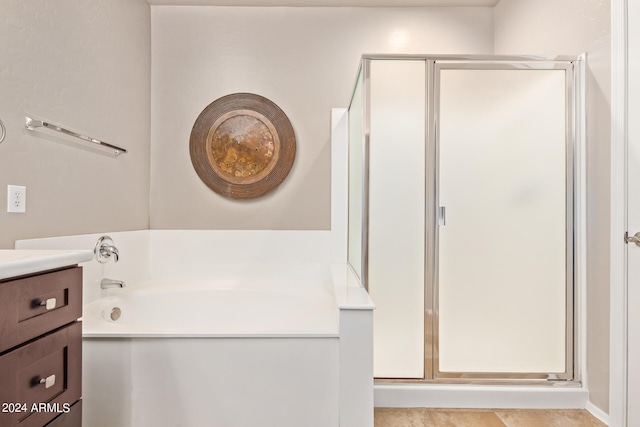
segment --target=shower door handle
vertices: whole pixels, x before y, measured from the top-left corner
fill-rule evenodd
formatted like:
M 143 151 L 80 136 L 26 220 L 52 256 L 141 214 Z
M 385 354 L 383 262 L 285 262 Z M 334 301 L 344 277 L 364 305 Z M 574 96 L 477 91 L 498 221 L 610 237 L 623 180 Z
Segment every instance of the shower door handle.
M 445 226 L 446 224 L 446 208 L 445 206 L 442 206 L 438 207 L 438 225 L 441 226 Z
M 635 235 L 634 236 L 630 236 L 629 237 L 628 232 L 625 232 L 625 243 L 634 243 L 638 246 L 640 246 L 640 232 L 635 233 Z

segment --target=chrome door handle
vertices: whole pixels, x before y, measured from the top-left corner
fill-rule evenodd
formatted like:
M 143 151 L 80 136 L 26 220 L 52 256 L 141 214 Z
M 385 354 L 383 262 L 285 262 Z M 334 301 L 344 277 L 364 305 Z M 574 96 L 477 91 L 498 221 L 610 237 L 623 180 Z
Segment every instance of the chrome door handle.
M 628 232 L 625 232 L 625 243 L 634 243 L 638 246 L 640 246 L 640 232 L 635 233 L 635 235 L 634 236 L 630 236 L 629 237 Z
M 438 217 L 438 225 L 441 226 L 445 226 L 446 224 L 446 207 L 444 206 L 439 206 L 437 215 Z

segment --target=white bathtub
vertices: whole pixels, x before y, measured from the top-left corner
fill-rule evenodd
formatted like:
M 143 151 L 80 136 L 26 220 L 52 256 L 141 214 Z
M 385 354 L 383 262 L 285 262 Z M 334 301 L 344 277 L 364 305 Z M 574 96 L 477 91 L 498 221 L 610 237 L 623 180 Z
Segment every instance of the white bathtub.
M 149 280 L 126 288 L 109 290 L 107 296 L 85 306 L 83 318 L 84 354 L 84 399 L 104 404 L 86 407 L 84 422 L 92 426 L 219 426 L 224 427 L 275 426 L 311 426 L 326 427 L 339 425 L 339 348 L 338 311 L 330 282 L 283 280 L 275 281 L 217 280 Z M 117 307 L 122 315 L 116 320 L 111 320 L 111 312 Z
M 254 280 L 150 280 L 128 287 L 110 290 L 109 295 L 85 306 L 84 313 L 84 337 L 230 337 L 338 337 L 338 312 L 331 284 L 323 281 L 271 280 L 260 281 Z M 120 314 L 119 319 L 111 319 L 115 308 Z

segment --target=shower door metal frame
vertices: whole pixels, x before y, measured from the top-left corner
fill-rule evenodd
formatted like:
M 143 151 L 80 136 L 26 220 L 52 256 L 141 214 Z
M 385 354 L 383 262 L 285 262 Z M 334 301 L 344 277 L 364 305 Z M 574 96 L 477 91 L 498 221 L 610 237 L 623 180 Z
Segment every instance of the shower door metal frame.
M 363 75 L 363 119 L 362 224 L 361 247 L 362 253 L 360 283 L 368 291 L 369 171 L 370 110 L 370 72 L 372 60 L 422 60 L 426 62 L 426 155 L 425 162 L 426 174 L 425 193 L 427 203 L 425 221 L 425 298 L 424 377 L 420 379 L 396 378 L 375 378 L 376 384 L 395 384 L 444 383 L 467 384 L 475 383 L 488 384 L 542 384 L 554 386 L 572 385 L 580 382 L 580 370 L 577 350 L 579 345 L 576 329 L 578 322 L 576 276 L 580 273 L 577 258 L 582 259 L 582 253 L 576 253 L 579 225 L 575 215 L 578 206 L 584 196 L 578 197 L 576 189 L 576 174 L 581 172 L 577 164 L 577 147 L 583 145 L 582 136 L 584 121 L 579 106 L 583 106 L 583 57 L 564 56 L 548 57 L 521 56 L 443 55 L 363 55 L 358 73 Z M 535 373 L 443 373 L 438 370 L 438 220 L 437 214 L 439 165 L 438 156 L 438 121 L 439 81 L 438 74 L 441 69 L 565 69 L 566 107 L 566 252 L 566 329 L 565 372 L 545 374 Z
M 428 108 L 427 153 L 427 169 L 433 172 L 427 175 L 427 200 L 433 201 L 428 213 L 426 248 L 429 252 L 426 261 L 426 288 L 429 295 L 425 308 L 426 331 L 431 331 L 431 335 L 426 334 L 425 349 L 433 349 L 430 353 L 425 352 L 425 379 L 442 380 L 450 382 L 471 382 L 487 380 L 520 381 L 573 381 L 575 377 L 575 336 L 576 312 L 574 308 L 575 286 L 575 265 L 574 258 L 576 234 L 575 223 L 575 208 L 576 204 L 575 189 L 575 153 L 578 119 L 576 84 L 579 70 L 576 58 L 561 60 L 453 60 L 433 60 L 430 67 L 431 73 L 427 72 L 428 88 L 432 91 L 431 104 Z M 440 136 L 439 121 L 440 89 L 440 70 L 565 70 L 565 175 L 566 179 L 565 258 L 565 296 L 566 300 L 565 325 L 565 371 L 561 373 L 493 372 L 440 372 L 439 367 L 439 270 L 439 231 L 437 207 L 440 206 L 438 183 L 440 174 L 439 153 Z

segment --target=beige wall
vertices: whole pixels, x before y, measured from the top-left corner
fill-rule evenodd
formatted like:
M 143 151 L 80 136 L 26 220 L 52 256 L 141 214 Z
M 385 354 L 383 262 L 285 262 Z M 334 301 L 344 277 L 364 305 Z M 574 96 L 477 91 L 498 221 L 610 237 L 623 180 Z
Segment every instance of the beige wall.
M 355 80 L 359 57 L 364 53 L 493 53 L 493 8 L 280 8 L 188 7 L 152 6 L 152 91 L 151 228 L 208 229 L 330 229 L 330 108 L 347 106 Z M 280 187 L 265 197 L 250 201 L 235 201 L 224 198 L 211 191 L 196 175 L 189 158 L 189 136 L 195 120 L 204 107 L 219 97 L 236 92 L 253 92 L 267 97 L 280 106 L 290 119 L 296 132 L 298 151 L 292 171 Z
M 610 1 L 604 0 L 595 2 L 590 0 L 502 0 L 495 9 L 495 54 L 576 55 L 587 51 L 587 228 L 587 379 L 591 402 L 606 413 L 608 409 L 609 371 L 609 198 L 610 102 Z
M 95 232 L 103 230 L 128 230 L 148 227 L 149 184 L 150 8 L 143 0 L 80 0 L 76 1 L 16 0 L 0 0 L 0 118 L 7 127 L 7 137 L 0 147 L 0 248 L 12 248 L 15 239 Z M 51 131 L 28 132 L 24 128 L 24 118 L 27 113 L 123 146 L 131 151 L 117 159 L 85 150 L 69 143 L 70 137 L 51 136 Z M 6 214 L 7 183 L 27 186 L 27 214 Z

